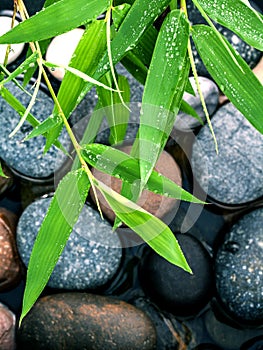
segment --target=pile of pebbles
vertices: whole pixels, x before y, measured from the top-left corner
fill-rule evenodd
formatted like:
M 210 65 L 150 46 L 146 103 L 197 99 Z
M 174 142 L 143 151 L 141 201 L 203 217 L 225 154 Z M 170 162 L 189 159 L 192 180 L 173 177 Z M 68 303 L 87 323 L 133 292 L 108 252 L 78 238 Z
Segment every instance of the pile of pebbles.
M 165 201 L 155 194 L 151 197 L 146 193 L 145 208 L 164 220 L 167 215 L 173 216 L 171 227 L 193 271 L 192 275 L 166 261 L 142 242 L 133 241 L 135 233 L 127 231 L 124 239 L 122 235 L 123 227 L 115 232 L 112 228 L 114 214 L 104 205 L 103 198 L 99 198 L 106 219 L 102 220 L 91 196 L 88 197 L 80 216 L 40 298 L 18 328 L 18 319 L 21 309 L 27 267 L 37 234 L 53 197 L 53 192 L 47 191 L 44 181 L 52 179 L 66 159 L 53 147 L 44 158 L 42 152 L 45 140 L 40 138 L 24 141 L 25 136 L 30 132 L 31 126 L 27 122 L 11 140 L 8 136 L 20 119 L 4 100 L 0 99 L 1 140 L 0 155 L 8 178 L 0 179 L 0 311 L 0 348 L 4 350 L 21 349 L 135 349 L 250 350 L 262 348 L 263 306 L 263 192 L 262 188 L 263 158 L 263 138 L 231 103 L 220 106 L 220 91 L 198 60 L 198 55 L 194 52 L 201 88 L 205 98 L 219 146 L 219 156 L 215 152 L 214 143 L 201 106 L 200 97 L 185 93 L 184 98 L 197 112 L 205 125 L 182 111 L 178 115 L 170 137 L 177 142 L 178 135 L 190 146 L 191 152 L 184 153 L 183 143 L 178 142 L 182 149 L 178 152 L 163 152 L 156 170 L 166 175 L 191 192 L 196 183 L 210 204 L 204 208 L 197 205 L 190 205 L 192 212 L 199 217 L 192 220 L 192 227 L 185 233 L 180 232 L 181 221 L 190 220 L 184 203 L 169 199 Z M 118 72 L 126 76 L 131 86 L 132 114 L 126 141 L 134 140 L 138 129 L 140 104 L 144 86 L 137 83 L 121 64 L 117 66 Z M 230 32 L 220 27 L 220 31 L 227 36 L 251 67 L 256 65 L 262 55 L 256 50 L 252 49 Z M 70 118 L 70 123 L 77 124 L 94 109 L 97 97 L 93 89 Z M 53 104 L 45 90 L 41 90 L 32 112 L 41 121 L 52 112 Z M 30 98 L 21 92 L 16 86 L 10 83 L 7 87 L 26 106 Z M 109 143 L 109 128 L 104 122 L 96 141 L 105 144 Z M 113 188 L 121 187 L 113 179 L 93 170 L 93 174 Z M 189 17 L 193 23 L 200 23 L 195 7 L 188 1 Z M 67 150 L 71 146 L 64 130 L 60 140 Z M 32 192 L 25 204 L 21 199 L 28 190 Z M 35 193 L 36 180 L 42 191 L 41 195 Z M 196 91 L 193 76 L 189 79 Z M 78 124 L 75 130 L 82 129 L 82 124 Z M 37 5 L 28 0 L 29 7 Z M 188 166 L 182 159 L 188 157 Z

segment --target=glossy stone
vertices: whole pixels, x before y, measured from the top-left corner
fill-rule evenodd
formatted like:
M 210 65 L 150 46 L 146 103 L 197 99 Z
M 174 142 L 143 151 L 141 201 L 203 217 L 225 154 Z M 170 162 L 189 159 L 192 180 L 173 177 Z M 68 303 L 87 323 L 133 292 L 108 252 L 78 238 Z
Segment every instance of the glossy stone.
M 211 80 L 205 77 L 200 77 L 198 78 L 200 86 L 207 108 L 209 115 L 212 116 L 216 109 L 218 105 L 219 101 L 219 91 L 217 85 Z M 194 108 L 197 113 L 203 122 L 205 122 L 206 118 L 196 86 L 193 76 L 189 78 L 192 85 L 196 95 L 195 96 L 185 92 L 183 96 L 184 101 L 188 103 L 192 108 Z M 190 115 L 180 111 L 177 116 L 174 125 L 174 129 L 184 130 L 191 130 L 201 125 L 200 121 Z M 171 137 L 174 133 L 174 130 L 172 130 Z
M 164 197 L 149 191 L 145 190 L 139 199 L 138 204 L 143 208 L 152 214 L 153 214 L 159 218 L 165 219 L 176 207 L 176 200 L 172 198 Z M 169 178 L 176 183 L 181 186 L 182 185 L 181 172 L 179 166 L 175 162 L 173 158 L 167 152 L 163 151 L 156 165 L 155 170 Z M 122 184 L 121 180 L 110 176 L 97 170 L 96 168 L 92 170 L 94 176 L 120 194 Z M 103 196 L 98 192 L 98 199 L 102 210 L 106 217 L 108 217 L 112 222 L 116 218 L 114 213 L 107 203 Z M 131 146 L 125 146 L 120 149 L 126 153 L 130 153 Z M 92 196 L 94 201 L 94 195 L 92 191 Z
M 63 153 L 53 146 L 44 156 L 43 152 L 46 140 L 43 136 L 24 141 L 25 137 L 32 131 L 32 126 L 26 121 L 15 135 L 10 138 L 10 134 L 16 127 L 20 119 L 19 115 L 12 108 L 4 99 L 0 97 L 0 121 L 1 125 L 0 132 L 0 153 L 1 157 L 9 167 L 22 176 L 33 178 L 41 179 L 49 177 L 62 165 L 65 160 Z M 51 114 L 54 106 L 52 99 L 40 89 L 37 99 L 30 112 L 41 122 Z M 29 104 L 31 97 L 14 84 L 10 82 L 5 85 L 14 96 L 25 106 Z M 65 148 L 69 149 L 70 143 L 65 129 L 59 139 Z M 29 84 L 28 89 L 33 86 Z
M 211 258 L 206 250 L 200 242 L 192 236 L 187 234 L 177 234 L 176 237 L 187 260 L 194 274 L 189 274 L 180 268 L 172 264 L 154 252 L 150 252 L 143 262 L 140 272 L 140 280 L 146 294 L 151 297 L 154 302 L 162 308 L 178 316 L 191 316 L 197 314 L 209 301 L 212 296 L 213 290 L 213 271 Z
M 17 284 L 22 277 L 21 274 L 21 265 L 16 246 L 15 237 L 15 233 L 17 218 L 13 213 L 3 208 L 0 208 L 0 291 L 10 288 Z
M 77 350 L 122 350 L 126 349 L 137 350 L 151 350 L 155 349 L 156 339 L 155 329 L 150 319 L 140 310 L 125 302 L 108 297 L 82 293 L 64 293 L 44 297 L 37 302 L 30 313 L 25 318 L 19 331 L 18 338 L 19 349 Z
M 263 172 L 263 137 L 245 118 L 230 102 L 217 111 L 212 119 L 212 125 L 218 143 L 219 153 L 216 155 L 214 141 L 211 135 L 211 131 L 207 125 L 200 130 L 194 142 L 191 160 L 193 175 L 204 191 L 214 200 L 228 205 L 237 204 L 243 204 L 263 196 L 262 178 Z
M 111 227 L 106 221 L 102 221 L 99 214 L 95 210 L 85 205 L 75 225 L 64 250 L 48 282 L 48 286 L 55 288 L 74 289 L 93 289 L 102 286 L 111 279 L 119 267 L 122 255 L 122 251 L 120 241 L 117 234 L 113 232 Z M 17 231 L 17 243 L 20 255 L 26 265 L 28 264 L 33 245 L 43 219 L 50 203 L 51 198 L 45 198 L 34 202 L 26 208 L 19 220 Z
M 216 286 L 219 297 L 225 309 L 229 312 L 231 316 L 243 323 L 256 324 L 262 324 L 263 318 L 263 257 L 262 253 L 263 245 L 263 208 L 252 211 L 247 214 L 236 223 L 226 235 L 223 243 L 218 250 L 215 263 L 216 281 Z
M 240 350 L 262 350 L 263 348 L 263 336 L 258 336 L 246 342 L 241 346 Z
M 15 332 L 16 318 L 14 314 L 4 305 L 0 303 L 0 349 L 3 350 L 16 350 Z

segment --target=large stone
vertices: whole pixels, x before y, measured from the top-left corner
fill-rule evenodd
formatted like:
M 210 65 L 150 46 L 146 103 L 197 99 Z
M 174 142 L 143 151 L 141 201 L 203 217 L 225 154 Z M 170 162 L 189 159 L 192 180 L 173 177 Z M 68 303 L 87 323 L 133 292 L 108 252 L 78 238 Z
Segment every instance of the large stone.
M 64 293 L 44 297 L 38 301 L 22 323 L 21 327 L 18 334 L 18 344 L 20 349 L 71 350 L 147 350 L 151 350 L 155 349 L 156 339 L 155 329 L 150 319 L 140 310 L 125 302 L 108 297 L 82 293 Z
M 218 110 L 212 119 L 212 125 L 218 144 L 219 154 L 215 153 L 215 145 L 208 125 L 202 128 L 198 134 L 193 145 L 193 150 L 191 159 L 193 174 L 197 181 L 203 189 L 213 200 L 227 205 L 242 204 L 260 198 L 263 194 L 262 180 L 263 170 L 263 137 L 245 118 L 230 102 Z
M 177 202 L 175 199 L 162 196 L 146 190 L 144 190 L 138 202 L 140 206 L 152 214 L 164 220 L 175 209 Z M 176 183 L 181 186 L 182 184 L 181 172 L 179 167 L 171 156 L 167 152 L 163 151 L 156 165 L 155 170 L 163 175 L 167 177 Z M 94 176 L 102 182 L 113 189 L 116 192 L 120 193 L 122 185 L 122 181 L 121 180 L 104 173 L 103 173 L 96 169 L 92 170 Z M 116 218 L 114 213 L 107 203 L 103 196 L 99 193 L 97 193 L 98 199 L 102 210 L 106 217 L 108 217 L 112 222 Z M 124 152 L 130 153 L 131 146 L 125 146 L 120 149 Z M 94 193 L 91 190 L 92 197 L 94 201 Z
M 0 101 L 0 121 L 1 125 L 0 132 L 0 150 L 1 158 L 5 161 L 7 165 L 20 175 L 31 178 L 44 179 L 51 176 L 62 165 L 65 160 L 64 154 L 53 145 L 45 155 L 43 151 L 46 141 L 45 137 L 41 136 L 24 141 L 25 137 L 33 130 L 32 126 L 26 121 L 15 135 L 10 138 L 10 134 L 16 127 L 20 119 L 19 115 L 1 96 Z M 53 100 L 41 89 L 38 93 L 36 101 L 31 109 L 31 113 L 40 121 L 42 121 L 51 115 L 54 105 Z M 29 104 L 31 97 L 11 82 L 5 85 L 14 96 L 25 106 Z M 70 143 L 65 129 L 59 139 L 65 148 L 69 149 Z M 28 89 L 33 86 L 29 85 Z
M 162 308 L 178 316 L 191 316 L 195 315 L 204 308 L 211 298 L 213 294 L 213 277 L 212 260 L 204 246 L 194 237 L 190 235 L 178 234 L 176 236 L 183 252 L 193 272 L 193 275 L 172 264 L 159 255 L 152 251 L 146 257 L 143 262 L 140 271 L 140 280 L 146 294 L 151 297 L 154 302 Z
M 17 218 L 13 213 L 3 208 L 0 208 L 0 291 L 10 288 L 17 284 L 21 278 L 21 266 L 19 258 L 17 251 L 15 240 L 15 230 L 16 226 Z
M 0 196 L 6 192 L 6 190 L 7 190 L 12 186 L 13 182 L 13 175 L 10 171 L 5 165 L 1 163 L 2 168 L 4 173 L 7 177 L 4 177 L 0 176 Z
M 100 215 L 92 208 L 85 205 L 74 228 L 67 243 L 48 282 L 48 286 L 55 288 L 76 289 L 91 289 L 99 287 L 103 285 L 113 277 L 119 267 L 122 255 L 121 243 L 116 232 L 112 232 L 112 228 L 110 224 L 100 218 Z M 52 198 L 44 198 L 34 202 L 26 208 L 19 220 L 17 231 L 17 243 L 20 255 L 26 265 L 28 264 L 33 245 L 42 222 Z
M 15 332 L 16 318 L 14 314 L 4 305 L 0 303 L 0 349 L 3 350 L 14 350 L 16 349 L 15 338 Z
M 263 208 L 252 211 L 247 214 L 236 223 L 226 235 L 223 243 L 218 250 L 215 263 L 216 281 L 216 286 L 219 298 L 225 308 L 230 314 L 234 318 L 242 323 L 249 324 L 262 324 L 263 318 L 263 257 L 262 253 L 263 245 Z

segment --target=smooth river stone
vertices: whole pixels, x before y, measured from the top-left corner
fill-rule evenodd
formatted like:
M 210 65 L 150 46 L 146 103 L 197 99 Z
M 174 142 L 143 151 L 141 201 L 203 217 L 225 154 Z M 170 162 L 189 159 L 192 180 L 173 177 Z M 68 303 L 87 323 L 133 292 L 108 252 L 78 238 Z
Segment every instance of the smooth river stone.
M 7 307 L 1 303 L 0 304 L 0 349 L 3 350 L 14 350 L 17 348 L 16 345 L 15 335 L 16 333 L 16 318 L 14 314 Z
M 259 198 L 263 196 L 262 176 L 263 176 L 263 135 L 258 132 L 233 105 L 229 103 L 218 110 L 212 119 L 213 128 L 218 144 L 219 153 L 216 155 L 214 141 L 211 135 L 211 131 L 207 125 L 200 130 L 193 145 L 193 150 L 191 159 L 193 175 L 205 192 L 215 201 L 230 205 L 235 204 L 242 204 Z
M 216 286 L 220 301 L 232 316 L 234 318 L 243 323 L 262 324 L 263 318 L 263 224 L 263 207 L 249 213 L 242 217 L 231 229 L 226 235 L 223 243 L 220 247 L 217 253 L 215 262 Z
M 114 275 L 119 267 L 122 255 L 121 243 L 116 232 L 112 232 L 112 228 L 110 224 L 100 218 L 100 215 L 91 207 L 85 205 L 64 249 L 64 250 L 57 263 L 48 282 L 48 286 L 53 288 L 74 289 L 92 289 L 100 287 L 109 281 Z M 17 243 L 19 252 L 22 259 L 26 266 L 28 266 L 30 255 L 38 232 L 51 200 L 51 198 L 44 198 L 34 202 L 26 208 L 19 220 L 17 231 Z
M 156 336 L 155 329 L 151 321 L 145 313 L 131 305 L 123 301 L 117 300 L 110 297 L 95 295 L 84 293 L 65 293 L 46 296 L 38 300 L 30 312 L 23 321 L 18 334 L 18 341 L 19 349 L 50 350 L 125 350 L 155 350 Z

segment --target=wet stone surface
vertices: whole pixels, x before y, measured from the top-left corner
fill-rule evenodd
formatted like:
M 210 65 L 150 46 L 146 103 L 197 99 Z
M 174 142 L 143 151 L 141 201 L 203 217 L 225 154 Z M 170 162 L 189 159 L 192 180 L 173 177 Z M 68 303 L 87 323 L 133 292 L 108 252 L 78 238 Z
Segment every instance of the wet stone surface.
M 143 261 L 139 274 L 141 283 L 146 294 L 150 296 L 155 303 L 163 309 L 177 316 L 192 316 L 198 313 L 209 301 L 212 296 L 213 288 L 212 280 L 213 280 L 212 260 L 207 251 L 197 239 L 190 235 L 176 234 L 177 239 L 194 274 L 186 272 L 180 268 L 170 263 L 152 251 L 149 254 Z
M 192 158 L 191 159 L 193 175 L 202 188 L 212 199 L 225 204 L 240 204 L 260 198 L 263 194 L 262 180 L 263 170 L 263 137 L 244 117 L 230 102 L 218 110 L 212 119 L 213 128 L 218 142 L 219 154 L 217 155 L 215 151 L 215 146 L 208 125 L 204 126 L 198 134 L 193 146 Z
M 90 207 L 85 205 L 80 215 L 79 219 L 75 225 L 64 250 L 48 282 L 48 286 L 54 288 L 77 289 L 84 289 L 88 288 L 93 289 L 102 286 L 111 279 L 119 267 L 122 255 L 122 251 L 120 241 L 116 233 L 111 231 L 111 226 L 106 221 L 102 221 L 99 214 Z M 34 202 L 26 208 L 19 220 L 17 231 L 17 241 L 18 249 L 22 259 L 27 267 L 29 259 L 36 236 L 51 200 L 51 198 L 46 198 Z
M 6 306 L 0 303 L 0 349 L 3 350 L 16 350 L 15 331 L 16 318 L 15 316 Z
M 248 64 L 253 69 L 259 61 L 262 55 L 261 51 L 254 48 L 249 45 L 241 39 L 233 32 L 217 23 L 214 23 L 217 29 L 230 43 L 233 47 Z M 200 13 L 196 8 L 191 0 L 187 0 L 187 8 L 190 21 L 194 24 L 207 24 L 205 20 Z M 202 76 L 211 77 L 210 76 L 199 55 L 192 42 L 192 47 L 194 59 L 196 66 L 198 74 Z
M 263 320 L 263 256 L 262 252 L 263 246 L 263 208 L 252 211 L 247 214 L 236 223 L 225 237 L 222 245 L 217 252 L 215 264 L 216 282 L 216 287 L 220 300 L 233 317 L 241 322 L 250 324 L 261 324 Z
M 9 167 L 22 174 L 34 178 L 45 178 L 50 176 L 62 165 L 65 160 L 62 153 L 53 146 L 44 156 L 43 151 L 45 144 L 45 138 L 41 136 L 25 141 L 24 138 L 32 131 L 32 126 L 26 121 L 15 135 L 11 139 L 9 136 L 11 132 L 15 129 L 20 119 L 18 113 L 14 111 L 4 99 L 0 97 L 0 124 L 1 122 L 0 135 L 1 142 L 0 145 L 0 154 L 2 159 L 6 162 Z M 53 101 L 47 94 L 40 90 L 36 101 L 32 108 L 31 112 L 39 121 L 43 121 L 47 116 L 51 115 L 53 108 Z M 14 83 L 7 83 L 6 86 L 9 90 L 25 107 L 29 104 L 31 97 L 18 88 Z M 60 140 L 65 148 L 69 150 L 69 139 L 66 135 L 66 131 L 64 130 L 61 135 Z
M 68 350 L 134 350 L 154 350 L 156 343 L 156 336 L 155 329 L 151 321 L 145 313 L 131 305 L 125 302 L 108 297 L 83 293 L 67 293 L 48 296 L 39 299 L 31 311 L 22 323 L 18 336 L 19 349 Z

